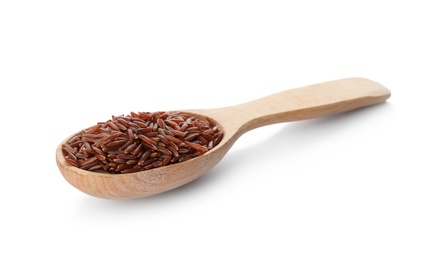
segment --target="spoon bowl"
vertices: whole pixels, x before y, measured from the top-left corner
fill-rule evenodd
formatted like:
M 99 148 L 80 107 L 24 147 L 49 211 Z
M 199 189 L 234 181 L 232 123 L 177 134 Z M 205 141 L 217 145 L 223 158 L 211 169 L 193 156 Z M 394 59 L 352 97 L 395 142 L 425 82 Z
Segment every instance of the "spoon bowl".
M 302 120 L 339 113 L 383 102 L 391 96 L 390 91 L 378 83 L 364 78 L 346 78 L 288 90 L 239 105 L 213 109 L 193 109 L 181 111 L 200 119 L 212 118 L 224 132 L 224 137 L 218 145 L 209 151 L 199 156 L 183 162 L 133 173 L 119 174 L 98 173 L 77 168 L 67 163 L 62 152 L 62 144 L 66 143 L 73 135 L 64 140 L 56 149 L 56 160 L 59 170 L 67 181 L 72 185 L 83 192 L 96 197 L 111 199 L 128 199 L 146 197 L 173 189 L 188 183 L 203 175 L 221 160 L 241 135 L 253 129 L 272 124 Z

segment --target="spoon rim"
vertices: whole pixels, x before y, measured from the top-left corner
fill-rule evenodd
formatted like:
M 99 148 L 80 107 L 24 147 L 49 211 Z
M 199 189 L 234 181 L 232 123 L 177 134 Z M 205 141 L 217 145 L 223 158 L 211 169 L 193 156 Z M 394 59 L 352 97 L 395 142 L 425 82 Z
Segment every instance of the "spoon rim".
M 190 161 L 196 160 L 218 149 L 226 143 L 230 139 L 226 131 L 224 126 L 218 121 L 208 115 L 200 114 L 186 109 L 184 110 L 176 110 L 164 111 L 166 112 L 170 112 L 185 113 L 193 116 L 199 119 L 204 120 L 208 118 L 213 120 L 213 123 L 217 125 L 221 129 L 223 133 L 223 138 L 219 144 L 214 147 L 203 154 L 194 157 L 188 160 L 182 162 L 172 163 L 167 165 L 154 168 L 147 170 L 140 171 L 129 173 L 120 173 L 100 172 L 96 172 L 83 169 L 74 166 L 67 163 L 64 155 L 62 151 L 62 145 L 67 143 L 71 138 L 83 131 L 83 129 L 72 134 L 59 143 L 58 147 L 56 149 L 56 158 L 59 159 L 60 163 L 65 166 L 70 167 L 83 174 L 93 174 L 114 176 L 119 175 L 128 175 L 138 173 L 142 173 L 151 171 L 157 169 L 162 169 L 181 164 Z M 208 111 L 207 109 L 202 111 Z

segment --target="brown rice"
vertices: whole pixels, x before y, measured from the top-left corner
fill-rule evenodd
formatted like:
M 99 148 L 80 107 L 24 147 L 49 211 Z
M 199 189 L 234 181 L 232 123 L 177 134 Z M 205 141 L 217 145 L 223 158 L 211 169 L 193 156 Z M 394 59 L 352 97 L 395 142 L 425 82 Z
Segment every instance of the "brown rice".
M 203 154 L 219 144 L 223 138 L 223 132 L 214 120 L 209 118 L 202 120 L 182 112 L 142 112 L 136 113 L 132 112 L 128 115 L 114 116 L 109 120 L 83 130 L 61 146 L 66 162 L 71 165 L 89 171 L 108 173 L 131 173 L 182 162 Z

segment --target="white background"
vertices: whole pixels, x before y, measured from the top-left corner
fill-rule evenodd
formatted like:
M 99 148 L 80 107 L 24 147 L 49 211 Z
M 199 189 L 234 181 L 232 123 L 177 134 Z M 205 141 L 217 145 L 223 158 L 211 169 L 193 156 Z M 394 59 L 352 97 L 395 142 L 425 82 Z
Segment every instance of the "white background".
M 0 1 L 1 174 L 0 259 L 250 259 L 435 259 L 435 219 L 434 120 L 435 18 L 432 1 L 62 1 L 6 1 Z M 62 140 L 74 132 L 116 115 L 137 111 L 149 111 L 191 108 L 213 108 L 238 104 L 291 88 L 353 76 L 365 77 L 379 82 L 391 90 L 392 96 L 387 103 L 331 117 L 269 126 L 252 131 L 241 137 L 222 161 L 202 178 L 181 188 L 149 198 L 123 201 L 96 199 L 75 189 L 63 179 L 55 164 L 55 149 Z

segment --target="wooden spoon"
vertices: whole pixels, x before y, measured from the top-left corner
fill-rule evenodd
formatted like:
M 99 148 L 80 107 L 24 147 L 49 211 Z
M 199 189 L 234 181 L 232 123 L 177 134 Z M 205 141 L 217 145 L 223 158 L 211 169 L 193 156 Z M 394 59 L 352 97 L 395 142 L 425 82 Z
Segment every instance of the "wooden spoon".
M 145 197 L 170 190 L 195 180 L 209 170 L 221 160 L 240 136 L 250 130 L 272 124 L 313 118 L 347 111 L 383 102 L 390 97 L 390 91 L 378 83 L 364 78 L 350 78 L 327 82 L 289 90 L 239 105 L 215 109 L 201 110 L 182 110 L 201 119 L 208 117 L 213 118 L 224 131 L 224 137 L 220 144 L 201 156 L 179 163 L 140 172 L 125 174 L 113 174 L 97 173 L 80 169 L 67 164 L 62 153 L 61 145 L 71 138 L 66 139 L 57 147 L 56 154 L 57 164 L 65 179 L 76 188 L 90 195 L 102 198 L 121 199 Z

